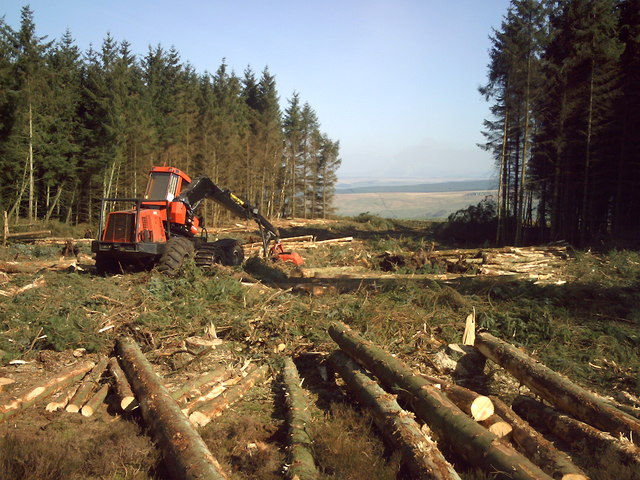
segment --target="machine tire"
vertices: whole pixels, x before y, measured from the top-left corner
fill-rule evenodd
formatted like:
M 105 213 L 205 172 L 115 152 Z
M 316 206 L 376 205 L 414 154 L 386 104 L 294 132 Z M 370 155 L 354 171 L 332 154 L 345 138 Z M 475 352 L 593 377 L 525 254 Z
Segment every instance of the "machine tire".
M 237 266 L 241 265 L 244 259 L 244 251 L 241 245 L 236 243 L 235 245 L 225 248 L 224 253 L 222 260 L 223 265 L 232 266 Z
M 191 239 L 184 237 L 177 237 L 175 236 L 170 238 L 167 242 L 165 250 L 160 259 L 157 266 L 158 271 L 169 276 L 176 276 L 179 272 L 184 263 L 184 260 L 194 255 L 194 245 Z

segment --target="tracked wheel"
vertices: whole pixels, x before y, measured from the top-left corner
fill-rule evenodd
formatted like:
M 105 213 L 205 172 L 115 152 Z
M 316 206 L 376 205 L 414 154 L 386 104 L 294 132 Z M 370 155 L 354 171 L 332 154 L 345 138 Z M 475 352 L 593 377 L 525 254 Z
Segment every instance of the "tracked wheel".
M 212 242 L 211 244 L 206 244 L 198 249 L 195 255 L 195 265 L 205 270 L 210 268 L 217 263 L 221 263 L 220 255 L 221 253 L 219 248 L 215 246 Z
M 175 276 L 178 274 L 186 259 L 194 255 L 194 245 L 191 239 L 184 237 L 178 237 L 174 236 L 168 240 L 165 250 L 158 263 L 157 270 L 162 273 L 171 276 Z
M 204 269 L 210 268 L 215 264 L 220 264 L 228 266 L 236 266 L 241 265 L 244 259 L 244 250 L 238 241 L 234 239 L 222 239 L 217 241 L 204 244 L 199 247 L 195 256 L 195 261 L 196 265 Z

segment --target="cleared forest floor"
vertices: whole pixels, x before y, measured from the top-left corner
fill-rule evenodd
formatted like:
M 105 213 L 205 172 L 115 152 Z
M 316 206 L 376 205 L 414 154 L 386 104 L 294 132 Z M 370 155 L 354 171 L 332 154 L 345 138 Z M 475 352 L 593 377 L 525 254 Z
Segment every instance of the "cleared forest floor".
M 198 431 L 230 479 L 283 478 L 286 473 L 286 411 L 280 375 L 282 358 L 292 356 L 300 374 L 309 412 L 314 457 L 322 479 L 410 479 L 398 452 L 385 442 L 367 409 L 361 408 L 327 366 L 326 357 L 337 347 L 326 331 L 332 322 L 343 322 L 420 373 L 452 379 L 447 345 L 461 343 L 467 317 L 475 311 L 477 326 L 519 348 L 575 382 L 605 397 L 640 396 L 640 253 L 619 250 L 600 255 L 576 251 L 561 245 L 524 249 L 485 249 L 455 250 L 433 243 L 427 224 L 418 222 L 359 223 L 299 221 L 278 224 L 283 237 L 311 235 L 317 240 L 295 246 L 306 262 L 301 268 L 249 258 L 243 266 L 203 272 L 188 264 L 179 278 L 169 278 L 152 271 L 102 277 L 94 275 L 86 244 L 77 258 L 60 260 L 60 244 L 17 244 L 0 249 L 0 262 L 7 273 L 0 273 L 0 377 L 16 380 L 0 392 L 0 404 L 5 405 L 16 395 L 85 360 L 111 355 L 116 337 L 133 336 L 171 392 L 200 375 L 223 366 L 239 377 L 254 365 L 269 365 L 268 377 Z M 0 422 L 0 479 L 169 479 L 160 454 L 137 410 L 120 412 L 112 392 L 95 415 L 88 417 L 65 411 L 45 411 L 46 404 L 65 395 L 66 389 Z M 507 402 L 529 390 L 491 361 L 472 383 L 479 393 L 498 395 Z M 627 478 L 589 453 L 580 445 L 557 444 L 594 478 Z M 443 440 L 438 443 L 463 479 L 494 478 L 457 456 Z M 257 239 L 242 226 L 220 230 L 219 236 L 239 237 L 248 244 Z M 349 241 L 322 243 L 316 241 L 351 237 Z

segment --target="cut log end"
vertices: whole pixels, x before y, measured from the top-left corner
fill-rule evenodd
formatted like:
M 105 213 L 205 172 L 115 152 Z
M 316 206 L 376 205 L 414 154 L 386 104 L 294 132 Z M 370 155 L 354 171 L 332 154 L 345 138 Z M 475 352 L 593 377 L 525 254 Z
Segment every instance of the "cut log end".
M 591 480 L 586 476 L 581 474 L 571 473 L 570 474 L 566 474 L 561 477 L 561 480 Z
M 72 413 L 77 413 L 80 411 L 80 407 L 78 405 L 72 404 L 68 404 L 65 409 L 67 412 Z
M 123 411 L 128 412 L 132 411 L 133 410 L 138 407 L 138 403 L 134 396 L 125 396 L 120 402 L 120 406 Z
M 89 417 L 93 415 L 94 413 L 94 408 L 88 405 L 86 405 L 82 407 L 81 412 L 82 416 L 87 417 Z
M 508 437 L 511 433 L 513 429 L 511 425 L 504 421 L 498 421 L 488 426 L 488 430 L 500 438 Z
M 486 420 L 494 414 L 494 406 L 492 401 L 487 397 L 481 395 L 474 399 L 470 407 L 471 416 L 478 422 Z
M 198 427 L 203 427 L 207 425 L 211 420 L 208 416 L 198 411 L 196 411 L 189 415 L 189 421 L 194 425 Z

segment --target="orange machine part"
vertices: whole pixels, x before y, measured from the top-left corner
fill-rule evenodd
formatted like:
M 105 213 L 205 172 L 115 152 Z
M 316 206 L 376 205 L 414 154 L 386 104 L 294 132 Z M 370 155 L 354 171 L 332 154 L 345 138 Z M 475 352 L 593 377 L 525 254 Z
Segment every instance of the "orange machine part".
M 166 242 L 166 237 L 163 222 L 165 215 L 162 215 L 166 212 L 153 209 L 141 209 L 140 212 L 139 222 L 138 241 L 141 242 Z
M 297 266 L 304 264 L 304 259 L 296 252 L 285 252 L 281 244 L 277 243 L 271 250 L 271 255 L 273 259 L 277 261 L 288 262 L 294 263 Z
M 171 202 L 169 208 L 169 213 L 171 222 L 183 225 L 186 223 L 187 213 L 186 207 L 184 203 L 180 202 Z

